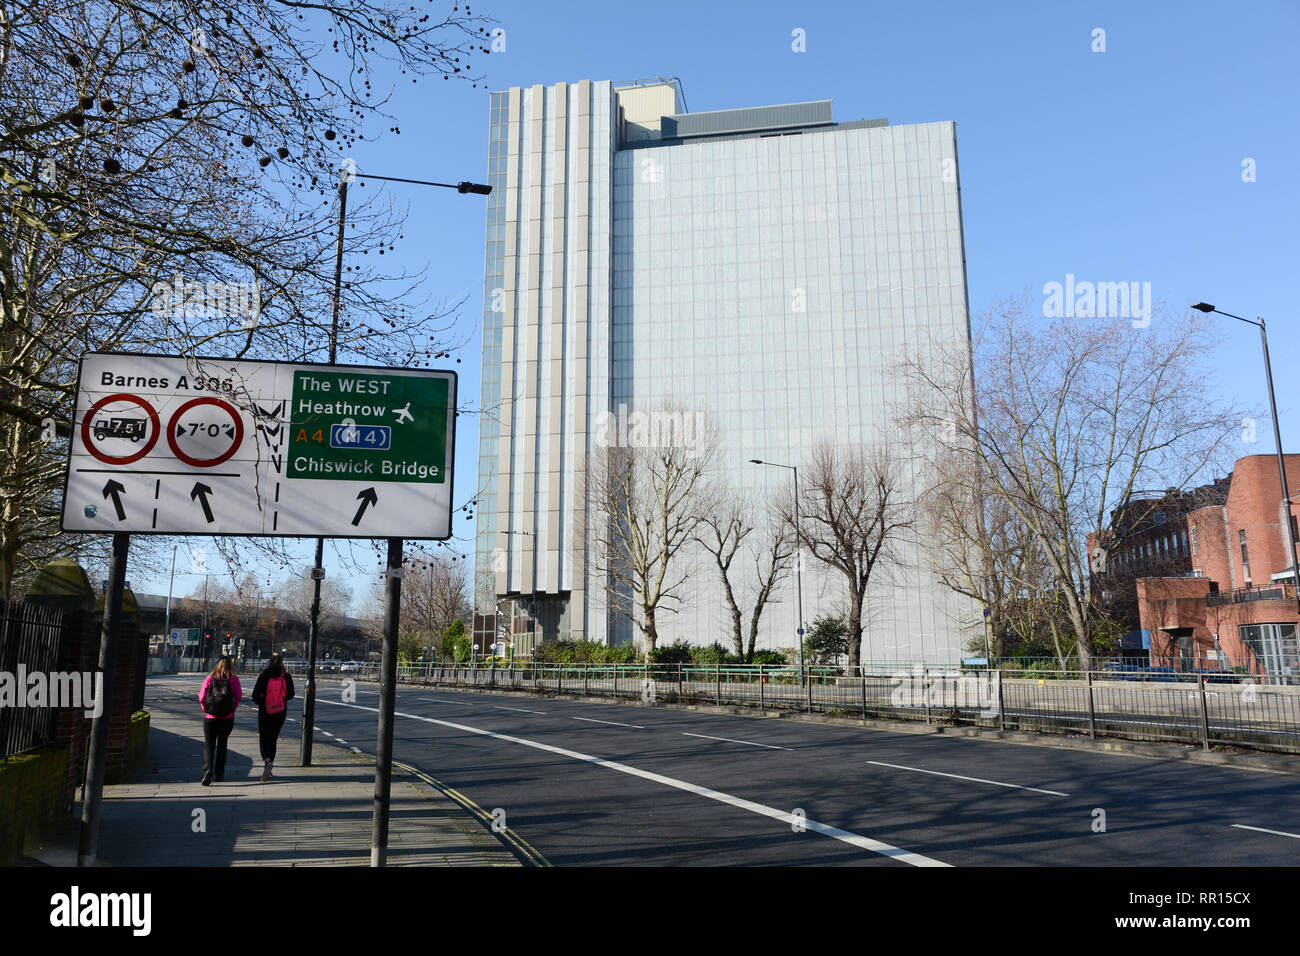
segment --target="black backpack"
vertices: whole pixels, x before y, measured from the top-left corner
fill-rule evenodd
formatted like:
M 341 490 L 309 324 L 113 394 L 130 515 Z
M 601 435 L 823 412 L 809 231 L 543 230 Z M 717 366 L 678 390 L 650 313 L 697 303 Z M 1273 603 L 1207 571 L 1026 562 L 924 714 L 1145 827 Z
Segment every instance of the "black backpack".
M 211 682 L 208 695 L 204 702 L 204 709 L 206 713 L 214 717 L 228 717 L 234 714 L 234 702 L 229 680 L 214 678 Z

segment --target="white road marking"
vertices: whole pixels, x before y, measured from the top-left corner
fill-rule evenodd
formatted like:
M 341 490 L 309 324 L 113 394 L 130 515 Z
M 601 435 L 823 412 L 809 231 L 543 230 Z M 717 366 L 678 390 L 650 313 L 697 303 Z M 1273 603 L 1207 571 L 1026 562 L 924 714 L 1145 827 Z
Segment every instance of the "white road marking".
M 500 705 L 492 705 L 497 709 L 502 709 L 533 714 L 546 716 L 547 712 L 542 712 L 521 708 L 517 708 Z
M 1300 839 L 1300 834 L 1292 833 L 1264 828 L 1237 824 L 1233 824 L 1231 827 L 1282 836 L 1296 839 Z
M 467 706 L 471 706 L 472 702 L 422 697 L 417 699 L 421 701 L 440 703 L 459 704 Z
M 766 744 L 713 736 L 683 732 L 683 735 L 713 740 L 743 744 L 771 749 L 783 750 L 788 751 L 792 749 L 773 745 Z
M 923 773 L 1011 788 L 1065 797 L 1069 794 L 1043 789 L 1018 785 L 979 778 L 918 768 L 873 761 L 867 761 L 868 764 L 915 772 Z
M 322 729 L 320 732 L 327 736 L 329 736 L 333 737 L 334 735 L 331 733 Z
M 358 754 L 362 754 L 362 751 L 357 747 L 353 746 L 350 748 L 352 752 Z
M 797 817 L 790 812 L 618 762 L 526 739 L 425 716 L 396 712 L 395 716 L 439 725 L 529 747 L 582 761 L 691 793 L 791 825 L 797 822 L 805 829 L 914 866 L 946 867 L 950 864 L 814 820 Z M 321 702 L 377 713 L 378 708 L 332 701 Z
M 590 722 L 594 722 L 611 725 L 626 727 L 634 729 L 646 729 L 642 726 L 591 718 L 575 717 L 573 719 Z

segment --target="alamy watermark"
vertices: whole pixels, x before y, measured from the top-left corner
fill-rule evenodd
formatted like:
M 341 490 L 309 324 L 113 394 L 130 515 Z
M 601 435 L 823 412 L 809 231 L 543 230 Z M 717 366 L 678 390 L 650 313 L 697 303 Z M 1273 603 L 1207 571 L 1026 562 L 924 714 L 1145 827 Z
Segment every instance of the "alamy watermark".
M 161 318 L 242 319 L 244 328 L 255 325 L 260 315 L 261 303 L 260 287 L 256 281 L 251 282 L 185 281 L 179 273 L 174 275 L 172 283 L 156 282 L 151 288 L 152 299 L 151 308 L 154 315 Z
M 0 708 L 78 708 L 83 710 L 86 717 L 99 718 L 103 711 L 103 673 L 98 671 L 90 672 L 50 672 L 38 671 L 28 672 L 25 665 L 19 664 L 16 672 L 0 671 Z
M 901 708 L 945 707 L 960 708 L 978 708 L 983 716 L 998 716 L 1000 709 L 997 679 L 990 672 L 964 673 L 955 670 L 931 672 L 919 665 L 914 665 L 911 673 L 902 671 L 892 674 L 893 688 L 890 699 L 892 705 Z
M 617 412 L 604 411 L 595 417 L 594 442 L 601 447 L 622 447 L 645 448 L 675 447 L 696 450 L 702 442 L 705 426 L 704 412 L 666 411 L 629 411 L 626 405 L 619 405 Z
M 1150 326 L 1152 301 L 1151 282 L 1077 282 L 1073 273 L 1067 273 L 1064 283 L 1051 281 L 1043 286 L 1044 303 L 1043 316 L 1049 318 L 1130 318 L 1135 329 Z

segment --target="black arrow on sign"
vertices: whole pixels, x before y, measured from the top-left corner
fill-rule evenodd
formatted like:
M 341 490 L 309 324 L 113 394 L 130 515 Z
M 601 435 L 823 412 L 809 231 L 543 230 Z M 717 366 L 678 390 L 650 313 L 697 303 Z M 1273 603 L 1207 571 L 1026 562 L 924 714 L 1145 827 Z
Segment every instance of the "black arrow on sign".
M 353 526 L 358 525 L 368 505 L 377 505 L 378 497 L 373 487 L 364 490 L 358 494 L 357 498 L 362 501 L 352 521 Z
M 198 498 L 202 506 L 206 521 L 209 523 L 214 523 L 214 517 L 207 496 L 213 493 L 213 489 L 206 485 L 200 482 L 196 482 L 191 492 L 191 500 Z
M 106 500 L 111 496 L 116 512 L 117 520 L 121 521 L 125 519 L 125 513 L 120 496 L 125 491 L 125 487 L 120 483 L 114 479 L 110 479 L 103 488 L 103 495 Z

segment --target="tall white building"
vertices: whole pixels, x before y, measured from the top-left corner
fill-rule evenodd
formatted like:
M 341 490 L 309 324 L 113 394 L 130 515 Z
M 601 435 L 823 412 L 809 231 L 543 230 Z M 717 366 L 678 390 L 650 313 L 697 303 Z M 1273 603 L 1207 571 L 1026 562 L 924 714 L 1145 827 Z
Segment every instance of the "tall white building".
M 625 84 L 583 81 L 492 93 L 487 238 L 476 577 L 476 638 L 492 634 L 494 610 L 511 616 L 517 654 L 546 637 L 630 640 L 634 631 L 606 606 L 605 585 L 588 554 L 582 480 L 604 413 L 675 406 L 704 412 L 718 429 L 722 468 L 733 485 L 756 492 L 789 486 L 790 472 L 748 464 L 752 458 L 801 465 L 818 441 L 863 442 L 892 439 L 889 410 L 899 391 L 889 368 L 910 351 L 969 345 L 969 326 L 955 134 L 951 121 L 892 127 L 883 119 L 833 123 L 830 100 L 688 114 L 676 81 Z M 980 612 L 936 584 L 921 554 L 909 552 L 911 565 L 880 576 L 869 594 L 863 661 L 955 662 Z M 729 642 L 730 627 L 715 569 L 701 560 L 680 613 L 660 618 L 661 641 Z M 804 621 L 846 606 L 840 574 L 805 561 Z M 759 647 L 794 647 L 798 638 L 793 574 L 764 617 Z

